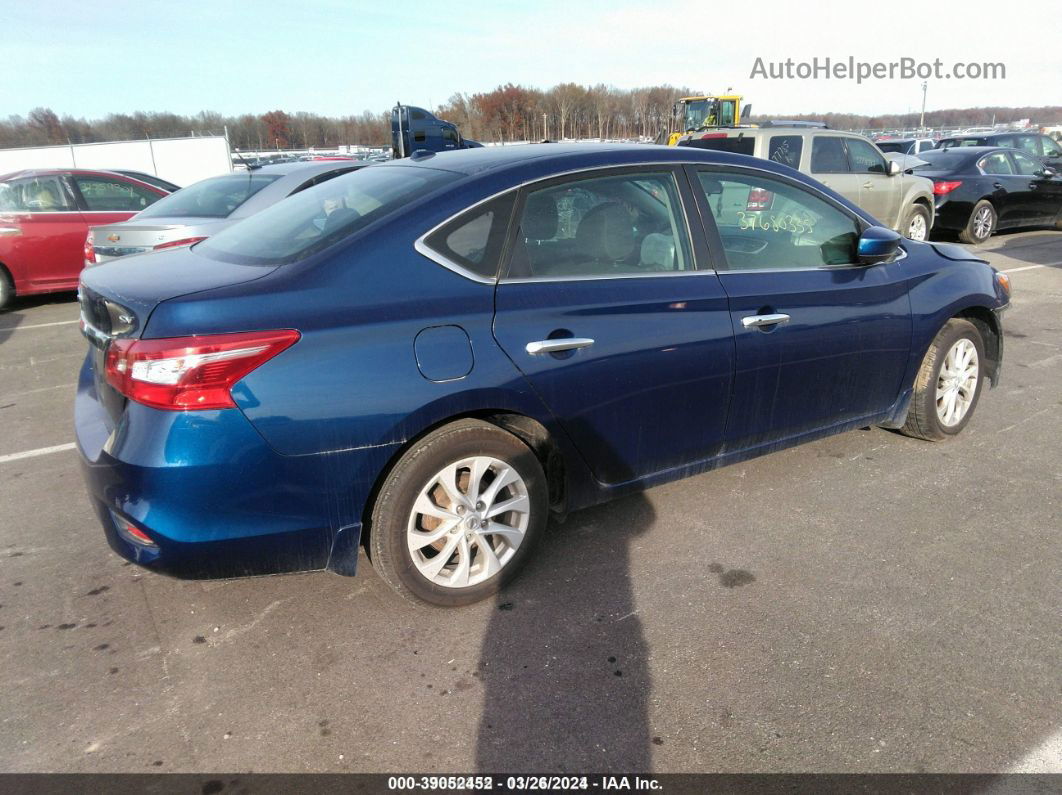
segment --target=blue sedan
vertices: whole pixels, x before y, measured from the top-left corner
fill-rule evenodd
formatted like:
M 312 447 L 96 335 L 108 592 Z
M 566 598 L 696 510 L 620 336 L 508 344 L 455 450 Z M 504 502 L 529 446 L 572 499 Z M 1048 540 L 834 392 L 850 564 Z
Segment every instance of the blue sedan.
M 953 437 L 969 423 L 984 384 L 998 382 L 1004 345 L 1000 316 L 1010 300 L 1008 279 L 960 246 L 904 240 L 819 183 L 778 163 L 725 153 L 647 146 L 534 145 L 421 155 L 339 177 L 308 189 L 192 247 L 111 262 L 85 272 L 80 290 L 83 334 L 90 340 L 76 399 L 76 430 L 89 492 L 112 549 L 129 560 L 175 576 L 225 576 L 321 568 L 352 575 L 362 545 L 380 576 L 403 596 L 440 605 L 470 604 L 496 591 L 524 565 L 549 518 L 658 484 L 850 429 L 878 423 L 930 441 Z

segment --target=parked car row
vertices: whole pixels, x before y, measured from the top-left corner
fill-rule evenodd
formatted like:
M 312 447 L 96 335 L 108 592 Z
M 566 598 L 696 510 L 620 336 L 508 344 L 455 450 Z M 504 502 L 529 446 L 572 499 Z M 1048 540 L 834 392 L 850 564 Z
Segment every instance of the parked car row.
M 396 161 L 330 178 L 229 225 L 197 244 L 102 263 L 83 272 L 79 298 L 88 350 L 78 382 L 74 423 L 86 481 L 107 541 L 119 555 L 154 570 L 185 576 L 220 576 L 318 568 L 353 575 L 362 545 L 380 576 L 403 596 L 439 605 L 468 605 L 508 583 L 527 561 L 549 518 L 654 485 L 853 428 L 878 423 L 930 441 L 953 437 L 969 423 L 986 382 L 998 382 L 1003 352 L 1001 314 L 1009 302 L 1008 278 L 960 246 L 906 240 L 836 191 L 780 161 L 808 164 L 832 180 L 882 156 L 846 138 L 827 144 L 775 130 L 791 138 L 784 157 L 755 158 L 688 147 L 565 145 L 469 149 Z M 859 180 L 901 181 L 883 168 L 861 172 Z
M 0 308 L 16 295 L 75 290 L 82 268 L 108 259 L 195 243 L 232 223 L 301 190 L 368 164 L 350 161 L 318 162 L 293 162 L 206 179 L 184 189 L 159 178 L 131 171 L 31 170 L 0 176 Z
M 16 296 L 76 289 L 83 262 L 85 242 L 89 228 L 96 225 L 124 221 L 170 194 L 160 186 L 114 172 L 77 169 L 41 169 L 22 171 L 0 176 L 0 308 Z
M 765 128 L 739 128 L 692 133 L 680 139 L 678 146 L 745 154 L 787 165 L 815 178 L 883 222 L 887 226 L 914 240 L 926 240 L 934 220 L 934 202 L 932 184 L 928 179 L 910 174 L 890 162 L 874 144 L 859 134 L 804 126 L 787 128 L 777 123 Z M 764 207 L 749 209 L 769 210 Z
M 861 135 L 832 130 L 799 128 L 786 129 L 777 124 L 764 128 L 721 130 L 691 133 L 678 142 L 680 146 L 736 152 L 784 163 L 816 178 L 907 237 L 918 240 L 927 239 L 932 230 L 957 235 L 963 242 L 981 244 L 998 230 L 1034 226 L 1062 226 L 1062 178 L 1057 173 L 1062 164 L 1062 147 L 1046 135 L 1014 133 L 980 133 L 933 141 L 929 139 L 901 139 L 872 143 Z

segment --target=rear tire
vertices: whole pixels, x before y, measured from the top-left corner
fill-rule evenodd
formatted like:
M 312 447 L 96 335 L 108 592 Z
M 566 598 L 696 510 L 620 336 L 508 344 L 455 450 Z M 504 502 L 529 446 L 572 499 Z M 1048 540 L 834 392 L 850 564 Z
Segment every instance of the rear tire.
M 988 200 L 981 200 L 974 206 L 967 224 L 959 234 L 960 239 L 966 243 L 977 245 L 985 243 L 995 232 L 998 218 L 993 206 Z
M 976 326 L 964 319 L 954 318 L 946 323 L 931 343 L 917 375 L 908 415 L 901 430 L 906 435 L 931 441 L 939 441 L 960 433 L 972 417 L 980 395 L 985 375 L 984 342 Z
M 0 309 L 5 308 L 15 296 L 15 291 L 11 278 L 4 268 L 0 265 Z
M 928 209 L 922 204 L 914 204 L 908 214 L 903 227 L 904 231 L 904 236 L 911 240 L 922 241 L 928 240 L 930 228 L 930 214 Z
M 547 523 L 548 491 L 543 468 L 532 450 L 517 437 L 487 422 L 467 419 L 442 427 L 415 443 L 399 460 L 382 485 L 372 512 L 368 549 L 373 567 L 386 583 L 405 598 L 440 606 L 470 605 L 492 595 L 513 578 L 523 566 Z

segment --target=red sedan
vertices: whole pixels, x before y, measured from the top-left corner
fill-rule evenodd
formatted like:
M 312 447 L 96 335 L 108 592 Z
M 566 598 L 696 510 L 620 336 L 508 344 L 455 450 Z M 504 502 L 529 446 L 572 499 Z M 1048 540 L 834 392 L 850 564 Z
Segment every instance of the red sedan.
M 75 169 L 39 169 L 22 171 L 0 176 L 0 308 L 15 296 L 76 289 L 83 264 L 86 233 L 89 227 L 126 220 L 168 194 L 162 189 L 116 173 Z

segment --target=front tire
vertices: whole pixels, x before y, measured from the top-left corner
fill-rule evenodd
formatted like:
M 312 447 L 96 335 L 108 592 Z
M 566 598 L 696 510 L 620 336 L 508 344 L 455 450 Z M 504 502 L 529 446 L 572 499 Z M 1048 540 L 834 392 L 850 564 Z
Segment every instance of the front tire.
M 976 326 L 964 319 L 954 318 L 947 322 L 933 340 L 919 370 L 907 418 L 902 430 L 903 434 L 931 441 L 939 441 L 959 434 L 971 419 L 979 399 L 984 378 L 984 342 Z
M 975 205 L 965 228 L 960 232 L 959 237 L 963 242 L 978 245 L 987 241 L 996 230 L 998 218 L 993 206 L 988 200 L 981 200 Z
M 386 478 L 373 509 L 368 550 L 373 567 L 383 580 L 402 596 L 440 606 L 466 605 L 485 599 L 511 580 L 525 563 L 548 518 L 548 491 L 543 468 L 532 450 L 517 437 L 486 422 L 468 419 L 450 424 L 427 435 L 404 454 Z
M 904 225 L 904 236 L 911 240 L 920 241 L 928 240 L 930 228 L 930 214 L 928 209 L 922 204 L 914 204 L 909 212 Z

